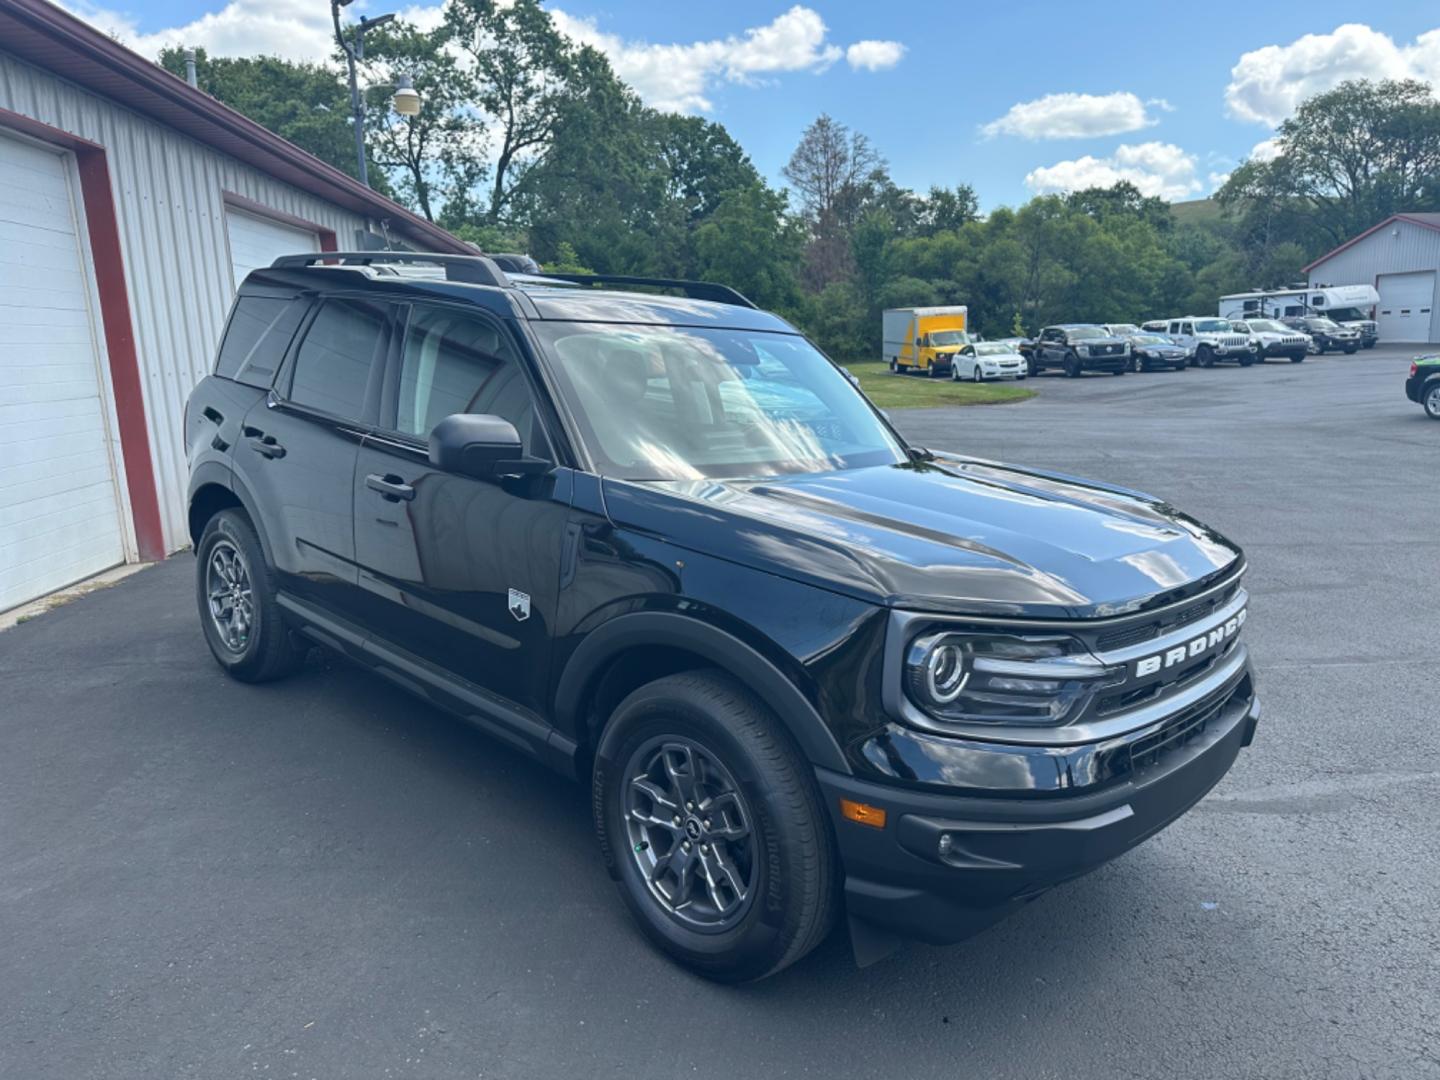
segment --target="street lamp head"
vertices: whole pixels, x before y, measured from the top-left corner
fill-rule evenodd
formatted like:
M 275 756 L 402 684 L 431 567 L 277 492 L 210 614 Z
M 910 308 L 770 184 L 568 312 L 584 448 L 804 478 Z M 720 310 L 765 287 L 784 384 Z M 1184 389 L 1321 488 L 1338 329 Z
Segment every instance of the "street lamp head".
M 393 106 L 396 112 L 403 116 L 412 117 L 419 114 L 421 106 L 421 96 L 413 85 L 413 78 L 408 74 L 400 74 L 398 78 L 398 84 L 393 97 Z

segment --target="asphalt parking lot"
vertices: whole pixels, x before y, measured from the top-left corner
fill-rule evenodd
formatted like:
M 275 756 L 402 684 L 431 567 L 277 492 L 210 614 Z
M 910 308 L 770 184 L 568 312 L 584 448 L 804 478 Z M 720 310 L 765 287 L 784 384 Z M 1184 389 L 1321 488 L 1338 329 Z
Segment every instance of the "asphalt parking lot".
M 630 925 L 593 848 L 585 794 L 496 742 L 418 704 L 380 680 L 317 654 L 303 675 L 267 688 L 227 682 L 205 652 L 191 595 L 192 559 L 182 555 L 0 634 L 0 1077 L 709 1077 L 1440 1078 L 1440 682 L 1434 645 L 1440 628 L 1440 427 L 1402 396 L 1409 351 L 1381 350 L 1256 367 L 1030 381 L 1040 396 L 1021 405 L 896 412 L 897 424 L 919 443 L 1111 480 L 1160 494 L 1238 539 L 1252 560 L 1249 638 L 1265 708 L 1259 739 L 1215 792 L 1172 828 L 1097 873 L 1058 889 L 976 940 L 951 949 L 911 946 L 891 961 L 857 972 L 839 936 L 798 966 L 759 986 L 722 989 L 682 973 L 648 949 Z

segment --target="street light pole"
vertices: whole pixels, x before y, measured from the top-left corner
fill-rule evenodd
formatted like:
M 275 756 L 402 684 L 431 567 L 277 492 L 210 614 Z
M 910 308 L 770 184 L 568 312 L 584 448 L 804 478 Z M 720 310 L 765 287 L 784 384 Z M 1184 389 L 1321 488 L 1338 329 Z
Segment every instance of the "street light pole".
M 332 18 L 337 42 L 346 56 L 357 157 L 358 177 L 363 184 L 369 186 L 365 146 L 363 105 L 358 86 L 357 61 L 364 58 L 364 35 L 367 30 L 391 21 L 395 18 L 394 14 L 381 15 L 373 19 L 361 17 L 353 33 L 353 42 L 346 39 L 340 24 L 340 8 L 349 4 L 354 0 L 331 0 Z

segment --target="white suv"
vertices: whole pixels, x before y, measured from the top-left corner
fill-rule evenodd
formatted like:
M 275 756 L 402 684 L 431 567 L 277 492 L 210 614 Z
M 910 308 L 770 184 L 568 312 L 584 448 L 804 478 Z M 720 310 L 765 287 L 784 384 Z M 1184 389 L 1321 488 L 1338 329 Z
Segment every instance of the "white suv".
M 1260 318 L 1240 320 L 1230 320 L 1232 329 L 1247 336 L 1253 353 L 1260 362 L 1271 356 L 1285 357 L 1296 363 L 1304 361 L 1310 346 L 1310 337 L 1275 320 Z
M 1247 335 L 1234 332 L 1228 319 L 1214 317 L 1191 316 L 1170 320 L 1166 332 L 1171 339 L 1184 347 L 1195 364 L 1207 368 L 1222 360 L 1236 360 L 1243 368 L 1252 365 L 1256 359 Z

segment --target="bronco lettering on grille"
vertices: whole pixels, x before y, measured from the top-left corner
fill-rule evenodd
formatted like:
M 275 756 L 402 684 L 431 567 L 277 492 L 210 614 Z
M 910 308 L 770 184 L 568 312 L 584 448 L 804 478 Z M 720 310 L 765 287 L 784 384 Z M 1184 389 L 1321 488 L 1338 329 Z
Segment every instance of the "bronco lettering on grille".
M 1164 651 L 1141 658 L 1134 662 L 1133 678 L 1144 678 L 1187 661 L 1195 659 L 1219 647 L 1237 633 L 1245 622 L 1247 610 L 1243 608 L 1224 623 L 1214 627 L 1206 633 Z

